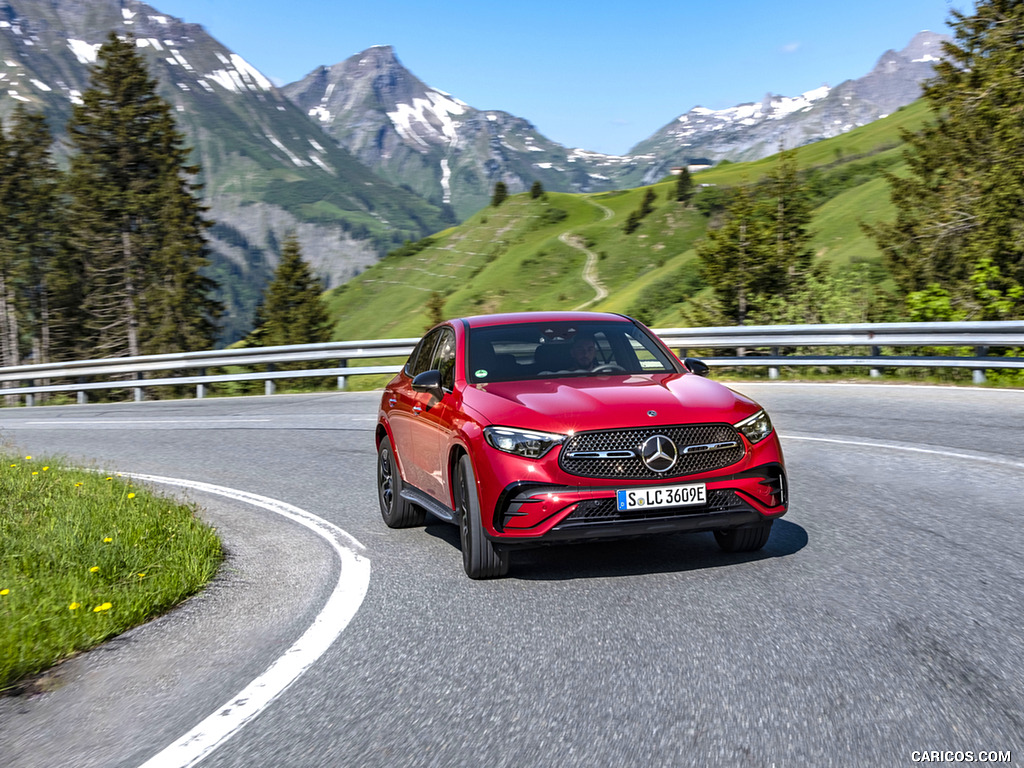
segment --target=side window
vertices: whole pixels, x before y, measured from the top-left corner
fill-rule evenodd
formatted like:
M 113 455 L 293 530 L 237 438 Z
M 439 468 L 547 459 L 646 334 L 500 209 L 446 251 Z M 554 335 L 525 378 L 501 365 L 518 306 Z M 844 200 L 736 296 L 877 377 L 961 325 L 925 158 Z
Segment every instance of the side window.
M 433 352 L 438 338 L 442 329 L 438 329 L 430 333 L 421 340 L 411 355 L 406 365 L 406 372 L 411 378 L 423 372 L 431 369 L 431 364 L 433 360 Z
M 439 340 L 432 357 L 431 369 L 440 370 L 442 386 L 445 390 L 450 391 L 454 389 L 455 351 L 456 346 L 454 334 L 451 330 L 443 327 Z
M 625 337 L 628 343 L 629 353 L 635 357 L 635 362 L 631 362 L 627 367 L 635 371 L 644 372 L 672 372 L 674 368 L 670 361 L 665 358 L 664 352 L 656 347 L 650 339 L 638 332 L 628 332 Z

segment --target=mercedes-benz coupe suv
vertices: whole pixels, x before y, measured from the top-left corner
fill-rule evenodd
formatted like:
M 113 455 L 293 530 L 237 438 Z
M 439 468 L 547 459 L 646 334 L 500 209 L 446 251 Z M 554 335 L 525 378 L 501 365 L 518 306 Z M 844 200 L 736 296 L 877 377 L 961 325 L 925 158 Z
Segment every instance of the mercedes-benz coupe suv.
M 419 341 L 402 370 L 384 389 L 376 431 L 378 496 L 384 522 L 393 529 L 424 524 L 427 513 L 459 526 L 465 572 L 473 579 L 505 576 L 513 549 L 550 543 L 710 530 L 724 551 L 756 551 L 767 542 L 773 521 L 787 512 L 787 479 L 781 447 L 768 415 L 756 402 L 706 378 L 708 367 L 696 359 L 679 360 L 647 327 L 623 315 L 580 312 L 546 312 L 480 316 L 449 320 L 434 327 Z

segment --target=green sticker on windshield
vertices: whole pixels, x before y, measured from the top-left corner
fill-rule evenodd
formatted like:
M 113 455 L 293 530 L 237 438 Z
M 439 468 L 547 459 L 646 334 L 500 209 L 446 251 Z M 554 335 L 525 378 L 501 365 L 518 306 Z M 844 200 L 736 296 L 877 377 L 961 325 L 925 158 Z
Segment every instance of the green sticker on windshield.
M 484 369 L 480 369 L 476 371 L 475 372 L 475 376 L 478 378 L 486 378 L 488 374 L 488 371 Z

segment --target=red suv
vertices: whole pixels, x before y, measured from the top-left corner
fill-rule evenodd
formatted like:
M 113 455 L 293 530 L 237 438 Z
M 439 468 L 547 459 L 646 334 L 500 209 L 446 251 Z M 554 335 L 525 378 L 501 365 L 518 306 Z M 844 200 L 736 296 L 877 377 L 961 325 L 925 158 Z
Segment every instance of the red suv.
M 416 346 L 405 367 L 384 389 L 376 431 L 378 496 L 384 523 L 393 528 L 423 525 L 427 513 L 460 526 L 464 568 L 472 579 L 506 575 L 511 549 L 548 543 L 710 529 L 724 551 L 754 551 L 766 544 L 773 521 L 787 510 L 787 483 L 782 450 L 768 415 L 757 403 L 705 378 L 709 368 L 697 359 L 679 360 L 647 327 L 623 315 L 581 312 L 554 312 L 477 316 L 447 321 L 431 329 Z

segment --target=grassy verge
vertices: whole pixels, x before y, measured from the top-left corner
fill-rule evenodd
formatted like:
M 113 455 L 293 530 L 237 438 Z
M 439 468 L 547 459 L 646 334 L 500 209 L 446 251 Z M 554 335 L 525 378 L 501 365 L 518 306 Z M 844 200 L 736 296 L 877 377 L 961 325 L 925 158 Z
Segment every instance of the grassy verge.
M 194 507 L 162 498 L 119 477 L 70 468 L 56 460 L 43 461 L 26 456 L 0 455 L 0 692 L 13 688 L 20 680 L 164 612 L 198 590 L 215 574 L 223 554 L 214 531 L 196 518 Z

